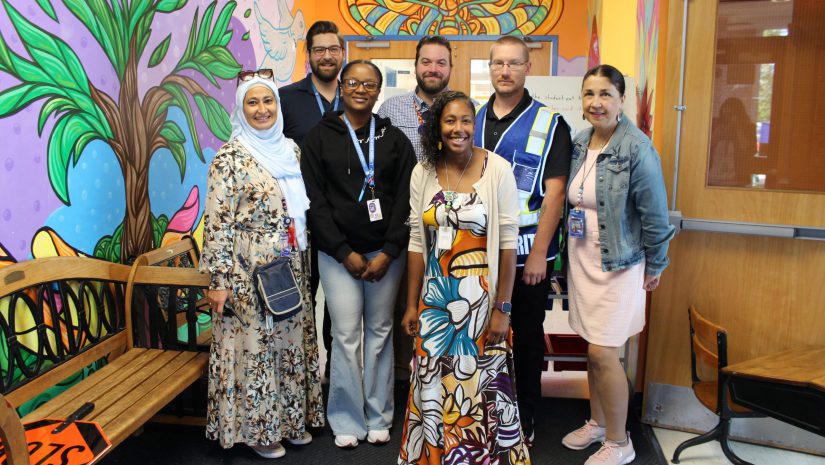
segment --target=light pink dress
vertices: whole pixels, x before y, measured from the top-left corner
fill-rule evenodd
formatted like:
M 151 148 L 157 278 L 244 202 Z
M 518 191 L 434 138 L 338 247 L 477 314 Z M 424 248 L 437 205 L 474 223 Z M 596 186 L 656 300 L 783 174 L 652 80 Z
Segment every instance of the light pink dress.
M 585 238 L 568 237 L 568 269 L 569 323 L 572 329 L 590 343 L 608 347 L 618 347 L 624 344 L 629 337 L 643 330 L 645 322 L 644 262 L 619 271 L 605 272 L 601 266 L 601 250 L 599 241 L 596 190 L 597 173 L 595 165 L 600 150 L 588 150 L 587 158 L 570 184 L 568 196 L 572 204 L 577 204 L 579 187 L 585 176 L 582 207 L 585 213 Z

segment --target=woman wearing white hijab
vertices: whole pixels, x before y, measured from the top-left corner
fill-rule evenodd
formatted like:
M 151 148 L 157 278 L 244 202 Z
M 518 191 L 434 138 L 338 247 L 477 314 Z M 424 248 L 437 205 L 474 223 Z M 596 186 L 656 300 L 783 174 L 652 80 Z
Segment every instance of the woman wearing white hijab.
M 213 313 L 213 340 L 210 357 L 206 436 L 227 449 L 236 443 L 248 444 L 262 457 L 277 458 L 286 454 L 280 442 L 284 440 L 293 444 L 308 444 L 312 438 L 305 428 L 324 426 L 324 420 L 314 319 L 308 287 L 308 265 L 304 258 L 306 249 L 306 211 L 309 205 L 299 167 L 299 150 L 293 141 L 284 136 L 278 91 L 270 70 L 240 73 L 232 122 L 232 138 L 215 155 L 208 172 L 203 248 L 200 269 L 212 277 L 207 297 Z M 252 285 L 251 272 L 255 267 L 274 261 L 279 256 L 288 256 L 303 297 L 303 309 L 291 318 L 274 322 L 264 317 Z

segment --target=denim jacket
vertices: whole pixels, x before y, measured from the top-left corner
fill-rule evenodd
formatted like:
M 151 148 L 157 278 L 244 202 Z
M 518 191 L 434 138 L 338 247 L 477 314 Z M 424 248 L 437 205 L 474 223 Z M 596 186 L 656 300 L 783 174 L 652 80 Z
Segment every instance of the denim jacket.
M 625 117 L 622 117 L 609 144 L 596 161 L 596 192 L 598 225 L 587 225 L 587 227 L 598 227 L 603 271 L 615 271 L 630 267 L 644 260 L 646 275 L 659 276 L 669 262 L 667 252 L 670 239 L 675 235 L 675 229 L 669 222 L 666 192 L 659 157 L 649 139 Z M 585 160 L 588 144 L 593 132 L 592 128 L 581 132 L 574 138 L 570 172 L 567 189 Z

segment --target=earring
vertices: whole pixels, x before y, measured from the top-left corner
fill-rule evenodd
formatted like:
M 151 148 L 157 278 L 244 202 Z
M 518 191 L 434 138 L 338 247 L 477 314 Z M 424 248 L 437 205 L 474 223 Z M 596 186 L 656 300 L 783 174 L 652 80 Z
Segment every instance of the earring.
M 622 115 L 623 114 L 619 113 L 616 118 L 617 122 L 621 122 L 622 116 Z
M 437 143 L 437 147 L 440 152 L 442 149 L 442 142 L 440 141 Z
M 583 112 L 582 115 L 582 120 L 586 120 L 585 114 Z

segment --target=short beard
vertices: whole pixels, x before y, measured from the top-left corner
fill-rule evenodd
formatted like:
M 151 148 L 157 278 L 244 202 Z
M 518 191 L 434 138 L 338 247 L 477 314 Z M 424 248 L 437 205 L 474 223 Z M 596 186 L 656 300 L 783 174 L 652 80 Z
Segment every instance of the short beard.
M 422 76 L 416 75 L 416 79 L 418 88 L 428 95 L 434 96 L 442 92 L 448 86 L 449 80 L 443 77 L 439 84 L 432 86 L 428 86 L 424 80 Z
M 326 82 L 336 81 L 341 68 L 340 66 L 336 66 L 333 72 L 329 73 L 326 71 L 320 69 L 320 63 L 316 64 L 310 62 L 311 72 L 320 80 Z

